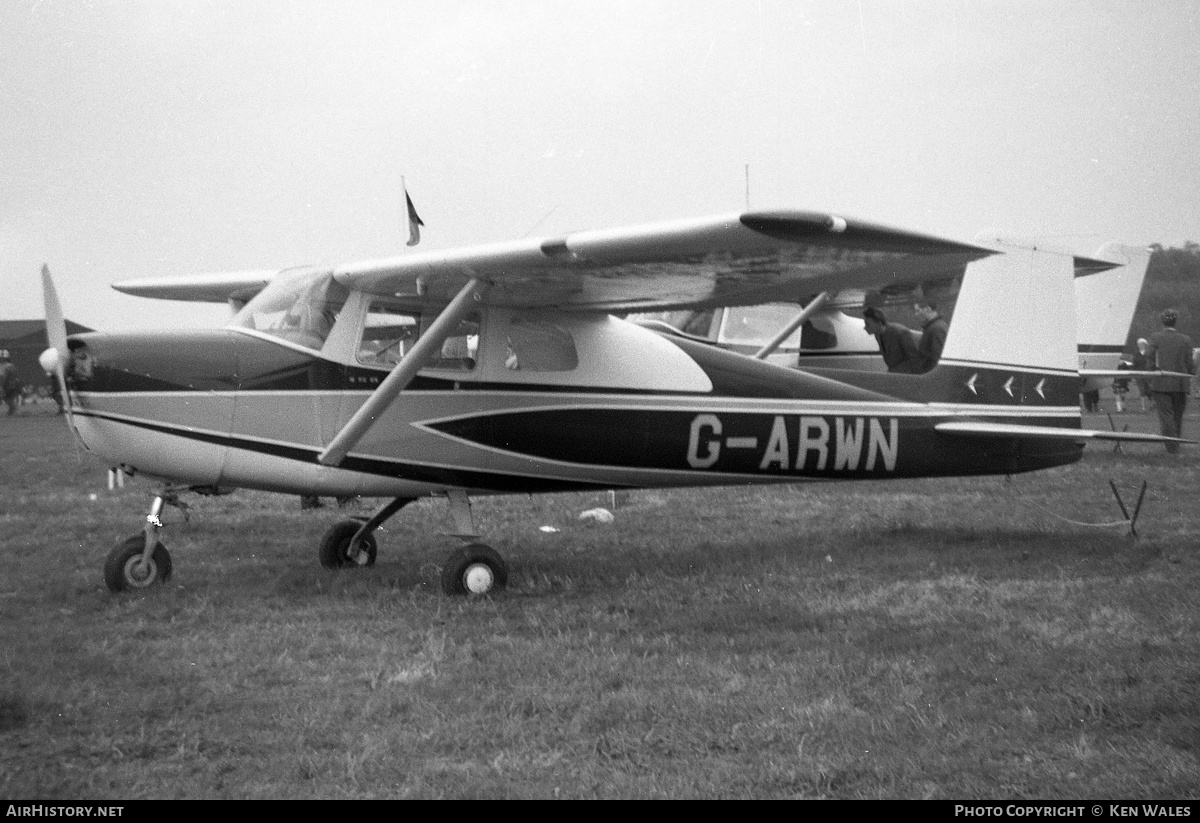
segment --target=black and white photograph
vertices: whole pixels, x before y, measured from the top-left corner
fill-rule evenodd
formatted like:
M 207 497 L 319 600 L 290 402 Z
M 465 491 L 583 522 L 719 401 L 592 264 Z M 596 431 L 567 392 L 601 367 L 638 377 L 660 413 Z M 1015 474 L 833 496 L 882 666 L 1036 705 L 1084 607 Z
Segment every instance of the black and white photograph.
M 918 800 L 940 817 L 1189 816 L 1200 812 L 1200 12 L 1197 0 L 11 0 L 0 5 L 0 800 L 5 816 L 141 816 L 145 800 Z

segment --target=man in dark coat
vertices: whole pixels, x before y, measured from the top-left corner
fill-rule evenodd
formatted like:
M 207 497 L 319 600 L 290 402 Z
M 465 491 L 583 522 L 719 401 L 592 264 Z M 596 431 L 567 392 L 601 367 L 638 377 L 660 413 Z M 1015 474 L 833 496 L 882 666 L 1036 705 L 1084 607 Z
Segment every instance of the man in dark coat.
M 1153 369 L 1190 374 L 1194 373 L 1193 346 L 1191 339 L 1176 329 L 1177 313 L 1171 308 L 1162 313 L 1161 319 L 1163 328 L 1150 337 L 1147 358 Z M 1180 376 L 1157 376 L 1151 378 L 1149 387 L 1158 412 L 1162 435 L 1170 437 L 1181 437 L 1182 422 L 1189 391 L 1190 377 Z M 1177 443 L 1165 443 L 1166 451 L 1176 453 L 1179 447 Z
M 4 403 L 8 406 L 8 415 L 14 415 L 21 399 L 22 382 L 15 367 L 10 361 L 9 352 L 5 350 L 0 350 L 0 393 L 2 393 Z
M 919 371 L 924 372 L 931 370 L 939 360 L 948 335 L 948 324 L 939 314 L 936 302 L 924 300 L 916 303 L 914 307 L 918 316 L 923 321 L 923 329 L 918 348 L 922 364 Z
M 904 325 L 894 322 L 888 322 L 885 314 L 876 307 L 864 310 L 864 323 L 866 331 L 876 337 L 885 363 L 889 372 L 900 373 L 917 373 L 921 371 L 921 359 L 913 333 Z

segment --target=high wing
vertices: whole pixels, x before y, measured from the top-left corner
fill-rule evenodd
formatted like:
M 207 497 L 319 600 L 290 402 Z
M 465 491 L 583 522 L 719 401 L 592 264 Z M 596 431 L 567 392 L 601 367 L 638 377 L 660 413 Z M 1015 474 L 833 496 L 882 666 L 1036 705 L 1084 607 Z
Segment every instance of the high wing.
M 426 302 L 448 302 L 471 278 L 488 284 L 487 302 L 499 305 L 609 312 L 719 305 L 748 305 L 829 290 L 912 281 L 959 271 L 969 262 L 997 253 L 993 249 L 822 213 L 795 211 L 755 212 L 607 230 L 582 231 L 554 238 L 525 240 L 447 251 L 432 251 L 342 266 L 334 270 L 335 279 L 354 289 L 382 295 L 419 297 Z
M 169 277 L 143 278 L 118 282 L 111 286 L 116 290 L 133 296 L 194 302 L 227 303 L 245 303 L 265 287 L 279 270 L 248 270 L 242 271 L 198 274 L 179 277 Z
M 505 305 L 614 312 L 724 305 L 749 305 L 779 299 L 795 299 L 830 289 L 871 288 L 956 273 L 969 262 L 997 253 L 994 249 L 819 212 L 771 210 L 613 229 L 581 231 L 553 238 L 530 239 L 449 250 L 436 250 L 340 266 L 334 270 L 336 279 L 353 289 L 389 296 L 411 296 L 425 303 L 448 303 L 470 278 L 489 284 L 488 302 Z M 115 283 L 115 290 L 137 296 L 188 301 L 245 303 L 280 273 L 276 270 L 254 270 L 172 277 L 143 278 Z

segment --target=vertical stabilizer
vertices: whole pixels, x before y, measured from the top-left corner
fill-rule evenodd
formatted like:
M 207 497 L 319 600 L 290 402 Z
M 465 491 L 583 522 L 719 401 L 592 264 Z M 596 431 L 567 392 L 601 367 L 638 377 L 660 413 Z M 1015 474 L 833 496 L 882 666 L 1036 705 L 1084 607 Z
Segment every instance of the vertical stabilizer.
M 1149 248 L 1108 243 L 1091 255 L 1096 259 L 1118 263 L 1114 268 L 1075 279 L 1077 306 L 1079 368 L 1102 369 L 1115 369 L 1126 343 L 1144 281 L 1150 257 Z
M 941 362 L 945 364 L 1076 372 L 1078 368 L 1073 257 L 1069 254 L 1005 245 L 996 255 L 968 264 L 957 300 Z

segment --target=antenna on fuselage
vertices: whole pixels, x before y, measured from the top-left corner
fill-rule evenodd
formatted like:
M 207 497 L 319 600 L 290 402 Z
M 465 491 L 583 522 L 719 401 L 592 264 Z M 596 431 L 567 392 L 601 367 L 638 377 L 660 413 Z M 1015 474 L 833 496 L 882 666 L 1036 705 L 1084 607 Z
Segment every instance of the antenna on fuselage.
M 536 222 L 531 227 L 522 237 L 527 237 L 543 223 L 557 209 L 558 205 L 553 206 Z
M 747 163 L 744 168 L 745 172 L 745 197 L 747 210 L 750 210 L 750 183 L 749 164 Z

